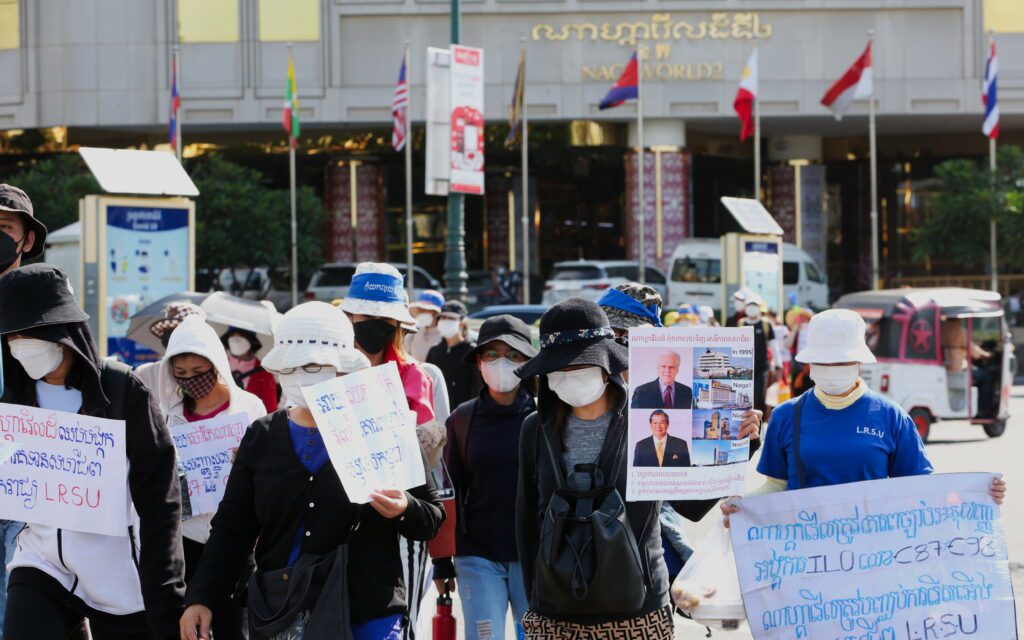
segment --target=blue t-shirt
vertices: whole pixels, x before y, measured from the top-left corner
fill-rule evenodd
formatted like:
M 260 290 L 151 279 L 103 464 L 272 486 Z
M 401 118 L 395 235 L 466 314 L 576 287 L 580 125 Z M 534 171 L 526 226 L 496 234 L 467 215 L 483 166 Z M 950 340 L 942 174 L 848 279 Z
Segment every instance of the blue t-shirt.
M 869 390 L 851 406 L 841 410 L 826 409 L 812 392 L 808 392 L 802 409 L 800 452 L 805 474 L 806 488 L 896 477 L 930 474 L 934 469 L 926 456 L 923 444 L 912 420 L 904 410 L 881 396 Z M 787 480 L 787 490 L 800 489 L 794 454 L 793 423 L 794 407 L 799 398 L 783 403 L 773 411 L 763 443 L 758 472 L 773 478 Z

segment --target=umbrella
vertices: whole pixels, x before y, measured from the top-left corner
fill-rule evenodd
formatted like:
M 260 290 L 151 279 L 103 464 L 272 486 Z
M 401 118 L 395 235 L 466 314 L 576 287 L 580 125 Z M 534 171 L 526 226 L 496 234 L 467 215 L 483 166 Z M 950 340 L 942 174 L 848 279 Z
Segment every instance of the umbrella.
M 171 302 L 184 301 L 193 302 L 207 313 L 207 321 L 221 336 L 231 327 L 248 330 L 256 334 L 262 344 L 261 348 L 257 353 L 257 357 L 262 359 L 273 347 L 273 329 L 281 317 L 272 304 L 241 298 L 222 292 L 201 293 L 191 292 L 182 292 L 166 296 L 148 305 L 131 317 L 131 321 L 126 337 L 152 350 L 162 354 L 165 350 L 159 340 L 149 330 L 153 323 L 164 318 L 166 306 Z

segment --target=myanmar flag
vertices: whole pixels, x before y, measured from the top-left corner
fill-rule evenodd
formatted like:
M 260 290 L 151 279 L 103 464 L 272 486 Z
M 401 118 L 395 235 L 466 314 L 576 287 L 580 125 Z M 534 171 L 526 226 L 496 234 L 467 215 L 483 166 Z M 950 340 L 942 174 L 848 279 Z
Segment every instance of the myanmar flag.
M 300 128 L 298 102 L 296 88 L 293 58 L 290 51 L 289 56 L 285 98 L 282 116 L 282 125 L 289 136 L 292 147 L 297 147 L 297 141 L 300 134 Z

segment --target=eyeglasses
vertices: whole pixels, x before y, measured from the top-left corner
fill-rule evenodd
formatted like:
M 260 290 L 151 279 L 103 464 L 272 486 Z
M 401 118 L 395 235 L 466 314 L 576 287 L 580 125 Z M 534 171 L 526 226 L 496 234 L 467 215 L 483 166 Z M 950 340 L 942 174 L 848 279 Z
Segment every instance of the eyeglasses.
M 308 364 L 300 367 L 283 368 L 279 370 L 279 374 L 288 375 L 292 374 L 299 370 L 301 370 L 307 373 L 317 373 L 329 365 L 312 364 Z
M 503 358 L 514 364 L 521 364 L 526 362 L 529 358 L 522 354 L 516 351 L 508 351 L 503 353 L 493 350 L 488 350 L 481 353 L 481 359 L 485 362 L 494 362 L 499 359 Z

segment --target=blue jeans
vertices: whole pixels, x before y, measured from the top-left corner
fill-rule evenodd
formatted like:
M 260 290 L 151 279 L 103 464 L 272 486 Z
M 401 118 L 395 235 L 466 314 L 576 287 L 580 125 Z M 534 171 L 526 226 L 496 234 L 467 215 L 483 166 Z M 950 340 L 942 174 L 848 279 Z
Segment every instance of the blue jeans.
M 457 576 L 457 588 L 462 607 L 466 640 L 503 640 L 505 636 L 505 622 L 508 609 L 511 604 L 517 640 L 524 640 L 522 621 L 528 607 L 520 562 L 509 563 L 495 562 L 481 557 L 469 556 L 456 556 L 454 560 Z
M 0 556 L 0 636 L 2 636 L 3 620 L 7 597 L 7 581 L 8 577 L 6 566 L 13 558 L 16 548 L 16 540 L 24 525 L 20 522 L 5 520 L 0 520 Z

